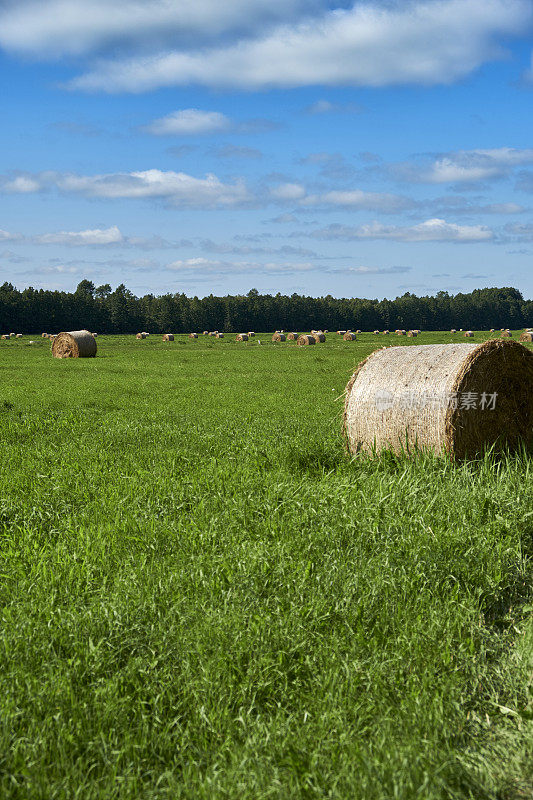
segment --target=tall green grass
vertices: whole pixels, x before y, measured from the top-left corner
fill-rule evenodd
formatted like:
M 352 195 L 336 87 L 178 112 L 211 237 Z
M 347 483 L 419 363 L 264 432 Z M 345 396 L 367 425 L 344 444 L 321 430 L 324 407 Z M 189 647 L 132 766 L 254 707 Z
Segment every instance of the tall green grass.
M 254 342 L 200 341 L 99 337 L 96 360 L 52 360 L 47 342 L 8 341 L 0 346 L 0 589 L 2 624 L 0 655 L 0 796 L 8 798 L 243 798 L 458 799 L 515 800 L 531 796 L 532 718 L 531 677 L 533 645 L 531 568 L 533 519 L 532 459 L 529 453 L 456 465 L 427 456 L 412 461 L 385 455 L 375 460 L 348 458 L 340 434 L 341 394 L 354 366 L 384 339 L 364 334 L 351 344 L 329 337 L 325 345 L 302 349 L 258 334 Z M 404 345 L 449 340 L 450 334 L 425 334 Z

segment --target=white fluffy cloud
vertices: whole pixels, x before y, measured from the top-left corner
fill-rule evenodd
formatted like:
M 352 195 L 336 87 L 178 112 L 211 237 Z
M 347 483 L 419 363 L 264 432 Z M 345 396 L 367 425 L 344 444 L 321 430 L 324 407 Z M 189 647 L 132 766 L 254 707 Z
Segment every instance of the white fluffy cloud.
M 246 33 L 266 24 L 292 19 L 304 10 L 316 8 L 320 3 L 306 0 L 194 0 L 115 0 L 111 3 L 107 0 L 4 0 L 0 9 L 0 46 L 11 51 L 55 57 L 71 54 L 84 54 L 111 45 L 121 44 L 150 49 L 193 36 L 208 39 L 230 31 Z
M 430 163 L 415 164 L 415 163 L 400 164 L 393 167 L 393 172 L 402 179 L 418 183 L 440 184 L 449 183 L 473 183 L 503 177 L 517 167 L 533 163 L 533 148 L 523 149 L 516 149 L 508 147 L 489 149 L 464 150 L 445 154 L 435 159 Z
M 22 239 L 22 236 L 19 234 L 14 234 L 4 230 L 0 230 L 0 242 L 15 241 Z
M 357 240 L 371 239 L 400 241 L 401 242 L 430 242 L 434 241 L 467 243 L 489 241 L 495 236 L 490 229 L 484 226 L 463 226 L 447 222 L 441 219 L 434 218 L 410 227 L 388 226 L 375 222 L 357 227 L 333 224 L 323 229 L 314 231 L 311 235 L 315 238 L 324 239 Z
M 62 244 L 78 246 L 89 245 L 97 245 L 122 244 L 125 240 L 121 232 L 116 225 L 106 229 L 92 229 L 74 232 L 70 231 L 63 231 L 56 233 L 49 233 L 34 237 L 34 241 L 40 244 Z
M 55 188 L 62 193 L 109 199 L 133 198 L 142 199 L 160 199 L 179 207 L 205 208 L 230 207 L 247 204 L 251 199 L 243 180 L 238 180 L 230 184 L 221 182 L 214 174 L 208 174 L 203 178 L 196 178 L 185 173 L 152 169 L 127 173 L 115 173 L 87 176 L 70 173 L 47 172 L 10 177 L 0 177 L 0 191 L 17 192 L 29 192 L 27 186 L 31 184 L 33 191 Z
M 324 10 L 321 16 L 303 17 L 297 23 L 284 24 L 265 33 L 259 27 L 255 35 L 194 50 L 178 49 L 102 62 L 92 70 L 72 81 L 71 88 L 93 91 L 145 91 L 164 86 L 196 84 L 250 89 L 320 85 L 386 86 L 410 83 L 426 85 L 451 83 L 466 76 L 486 61 L 501 57 L 502 51 L 497 42 L 499 37 L 522 34 L 531 22 L 531 5 L 529 0 L 411 0 L 404 3 L 356 3 L 353 7 Z
M 155 120 L 144 128 L 146 132 L 158 136 L 182 136 L 213 133 L 228 130 L 231 126 L 231 121 L 222 113 L 191 108 L 176 111 L 162 118 Z

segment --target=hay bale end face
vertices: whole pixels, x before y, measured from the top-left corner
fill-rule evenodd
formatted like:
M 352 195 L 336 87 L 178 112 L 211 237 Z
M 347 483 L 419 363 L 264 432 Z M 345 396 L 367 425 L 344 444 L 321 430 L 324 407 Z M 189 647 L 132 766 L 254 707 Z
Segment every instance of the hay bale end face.
M 245 333 L 241 333 L 236 336 L 236 341 L 243 342 L 248 341 L 249 336 Z
M 350 333 L 346 332 L 343 337 L 343 340 L 346 341 L 354 341 L 356 340 L 356 336 L 354 333 Z
M 284 333 L 279 332 L 275 332 L 272 337 L 272 342 L 282 342 L 286 341 L 286 337 Z
M 525 332 L 521 334 L 520 338 L 520 342 L 533 342 L 533 332 Z
M 88 330 L 81 330 L 79 331 L 63 332 L 54 337 L 52 345 L 52 355 L 56 358 L 87 358 L 96 356 L 97 348 L 96 340 Z
M 166 342 L 174 341 L 174 335 L 170 333 L 165 333 L 164 335 L 163 333 L 162 339 L 165 343 Z
M 360 451 L 371 453 L 387 449 L 399 454 L 406 451 L 429 450 L 459 459 L 477 456 L 492 445 L 498 451 L 506 447 L 514 449 L 523 441 L 529 445 L 533 438 L 533 351 L 513 341 L 494 339 L 480 345 L 463 343 L 443 345 L 419 345 L 379 349 L 363 361 L 347 386 L 344 416 L 344 431 L 350 452 Z
M 297 345 L 301 346 L 314 345 L 316 344 L 316 340 L 314 336 L 312 335 L 300 335 L 297 340 Z

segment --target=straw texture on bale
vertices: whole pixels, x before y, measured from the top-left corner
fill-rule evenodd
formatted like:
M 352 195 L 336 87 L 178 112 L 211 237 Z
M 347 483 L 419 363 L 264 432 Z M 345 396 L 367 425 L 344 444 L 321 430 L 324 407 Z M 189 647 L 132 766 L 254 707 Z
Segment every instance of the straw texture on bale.
M 525 332 L 521 334 L 520 338 L 520 342 L 533 342 L 533 333 L 531 332 Z
M 533 352 L 516 342 L 497 339 L 478 345 L 465 343 L 384 348 L 375 352 L 362 362 L 347 386 L 344 414 L 344 431 L 350 451 L 374 452 L 387 448 L 399 454 L 403 451 L 428 450 L 460 459 L 480 455 L 487 447 L 515 449 L 522 440 L 529 444 L 533 437 Z M 478 398 L 475 407 L 465 407 L 464 396 Z M 488 400 L 483 408 L 482 396 L 489 397 L 496 393 L 495 406 Z
M 248 341 L 249 336 L 245 333 L 241 333 L 236 336 L 236 341 L 241 341 L 243 342 Z
M 196 339 L 198 338 L 198 334 L 193 332 L 189 334 L 189 338 L 192 339 Z
M 144 339 L 146 338 L 146 334 L 142 332 L 140 332 L 136 334 L 136 339 Z
M 80 358 L 95 357 L 97 350 L 97 344 L 95 339 L 89 331 L 84 330 L 79 331 L 63 332 L 54 337 L 52 348 L 52 355 L 56 358 Z
M 286 337 L 288 341 L 296 341 L 298 337 L 298 334 L 294 332 L 290 332 L 286 334 Z
M 356 340 L 356 336 L 354 333 L 350 333 L 346 332 L 343 337 L 343 340 L 346 341 L 354 341 Z
M 323 343 L 327 340 L 323 332 L 318 332 L 314 334 L 314 336 L 316 343 Z
M 164 335 L 163 333 L 162 340 L 165 341 L 174 341 L 174 335 L 171 333 L 165 333 Z
M 279 332 L 275 332 L 272 337 L 272 342 L 282 342 L 286 341 L 286 337 L 284 333 Z
M 312 345 L 316 344 L 316 340 L 314 336 L 312 335 L 300 335 L 297 340 L 297 345 L 301 346 Z

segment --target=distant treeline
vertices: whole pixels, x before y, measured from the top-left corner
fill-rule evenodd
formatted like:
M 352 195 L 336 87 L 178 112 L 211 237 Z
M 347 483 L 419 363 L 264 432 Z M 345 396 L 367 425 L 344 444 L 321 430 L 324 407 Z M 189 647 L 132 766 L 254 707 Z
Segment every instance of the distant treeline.
M 314 328 L 371 330 L 375 329 L 418 328 L 425 330 L 442 330 L 452 328 L 486 329 L 507 327 L 514 329 L 533 325 L 533 301 L 524 299 L 519 291 L 513 288 L 490 288 L 452 295 L 440 291 L 434 296 L 419 297 L 408 292 L 393 300 L 385 300 L 355 298 L 313 297 L 298 295 L 261 295 L 254 289 L 243 295 L 189 297 L 181 293 L 135 297 L 122 283 L 114 291 L 109 284 L 96 287 L 90 280 L 82 280 L 73 293 L 28 288 L 20 291 L 7 282 L 0 286 L 0 333 L 13 332 L 29 333 L 52 332 L 84 328 L 101 333 L 131 333 L 141 330 L 176 333 L 217 329 L 223 331 L 271 331 L 277 329 L 304 331 Z

